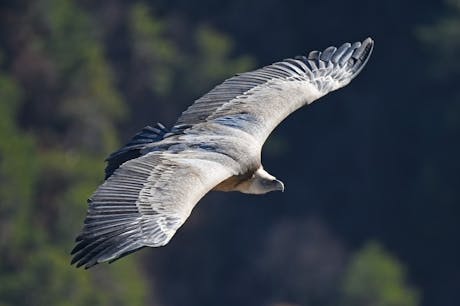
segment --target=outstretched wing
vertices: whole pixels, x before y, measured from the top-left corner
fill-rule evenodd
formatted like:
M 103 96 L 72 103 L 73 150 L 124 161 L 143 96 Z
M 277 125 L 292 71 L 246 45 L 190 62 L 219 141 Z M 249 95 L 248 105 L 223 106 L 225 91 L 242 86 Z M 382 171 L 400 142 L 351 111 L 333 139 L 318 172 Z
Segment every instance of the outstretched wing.
M 158 247 L 167 244 L 177 230 L 187 219 L 196 203 L 213 187 L 234 174 L 230 167 L 224 166 L 227 157 L 217 153 L 201 151 L 184 151 L 180 152 L 156 151 L 126 162 L 119 167 L 97 190 L 88 201 L 89 206 L 82 233 L 76 238 L 77 244 L 72 252 L 73 256 L 72 264 L 76 263 L 78 267 L 82 265 L 88 268 L 100 262 L 112 261 L 146 246 Z
M 362 42 L 346 43 L 338 48 L 330 47 L 321 52 L 313 50 L 307 57 L 301 56 L 273 64 L 260 69 L 235 76 L 227 80 L 199 99 L 183 113 L 172 130 L 174 134 L 199 127 L 201 131 L 208 125 L 210 130 L 214 128 L 216 123 L 229 126 L 243 130 L 254 136 L 261 147 L 268 136 L 277 125 L 290 114 L 304 105 L 310 103 L 329 92 L 347 85 L 364 67 L 373 49 L 373 40 L 368 38 Z

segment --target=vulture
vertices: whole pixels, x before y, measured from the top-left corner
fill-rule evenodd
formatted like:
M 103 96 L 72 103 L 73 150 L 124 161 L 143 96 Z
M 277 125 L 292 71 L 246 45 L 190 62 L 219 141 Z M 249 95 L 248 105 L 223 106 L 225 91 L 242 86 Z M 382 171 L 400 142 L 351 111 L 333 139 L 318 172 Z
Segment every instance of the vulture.
M 345 86 L 360 73 L 370 57 L 374 42 L 370 37 L 361 42 L 345 43 L 338 47 L 329 47 L 322 51 L 312 51 L 307 55 L 286 59 L 253 71 L 238 74 L 228 79 L 197 100 L 183 112 L 171 130 L 160 124 L 145 127 L 124 146 L 106 159 L 105 180 L 89 198 L 87 214 L 81 233 L 77 236 L 71 263 L 88 268 L 103 262 L 111 262 L 145 247 L 158 247 L 166 245 L 189 216 L 198 201 L 211 190 L 224 191 L 237 191 L 249 194 L 263 194 L 273 191 L 284 191 L 284 184 L 265 170 L 261 163 L 261 153 L 264 142 L 277 125 L 293 112 L 330 92 Z

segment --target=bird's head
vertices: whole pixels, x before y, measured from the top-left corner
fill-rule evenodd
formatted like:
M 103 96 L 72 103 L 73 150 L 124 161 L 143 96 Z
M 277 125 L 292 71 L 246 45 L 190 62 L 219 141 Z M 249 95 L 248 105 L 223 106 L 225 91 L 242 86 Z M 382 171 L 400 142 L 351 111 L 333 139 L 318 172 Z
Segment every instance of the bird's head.
M 237 186 L 238 191 L 245 193 L 252 194 L 264 194 L 273 191 L 284 191 L 284 186 L 283 182 L 277 179 L 273 176 L 268 173 L 261 166 L 250 178 L 244 181 Z
M 265 193 L 273 191 L 279 191 L 284 192 L 284 183 L 281 181 L 275 178 L 273 179 L 262 179 L 259 181 L 261 186 L 260 190 L 265 191 L 262 193 Z

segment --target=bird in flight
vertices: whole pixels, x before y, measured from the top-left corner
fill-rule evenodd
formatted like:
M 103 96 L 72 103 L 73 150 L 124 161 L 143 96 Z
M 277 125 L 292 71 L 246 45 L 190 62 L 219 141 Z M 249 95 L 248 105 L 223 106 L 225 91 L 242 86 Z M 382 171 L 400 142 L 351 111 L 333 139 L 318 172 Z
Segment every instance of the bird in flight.
M 202 197 L 211 190 L 224 191 L 237 191 L 250 194 L 264 194 L 271 191 L 284 191 L 284 184 L 264 169 L 261 163 L 261 152 L 264 142 L 275 127 L 288 116 L 301 107 L 309 104 L 330 92 L 345 86 L 360 73 L 370 57 L 374 43 L 370 37 L 361 42 L 345 43 L 338 48 L 330 46 L 323 51 L 312 51 L 306 56 L 299 56 L 281 61 L 254 71 L 239 74 L 228 79 L 197 100 L 183 112 L 173 127 L 169 130 L 159 123 L 152 127 L 148 126 L 133 137 L 129 143 L 108 157 L 105 172 L 105 180 L 88 200 L 88 209 L 82 232 L 76 237 L 76 245 L 72 251 L 73 258 L 71 263 L 88 268 L 103 262 L 111 262 L 145 247 L 157 247 L 166 245 L 189 216 L 193 208 Z

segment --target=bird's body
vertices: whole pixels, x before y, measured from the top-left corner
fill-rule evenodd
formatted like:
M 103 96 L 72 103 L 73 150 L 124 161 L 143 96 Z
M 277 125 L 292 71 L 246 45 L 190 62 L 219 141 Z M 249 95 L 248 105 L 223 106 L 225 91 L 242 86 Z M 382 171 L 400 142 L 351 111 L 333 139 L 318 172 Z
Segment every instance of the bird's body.
M 182 114 L 170 131 L 160 124 L 153 127 L 146 127 L 125 146 L 107 157 L 106 180 L 96 191 L 88 201 L 89 205 L 88 212 L 82 232 L 78 237 L 72 262 L 89 267 L 101 262 L 112 261 L 146 246 L 156 247 L 167 244 L 177 230 L 185 221 L 198 201 L 210 190 L 225 191 L 237 191 L 245 193 L 258 194 L 284 189 L 283 183 L 264 170 L 261 161 L 262 146 L 273 129 L 290 114 L 302 106 L 307 105 L 329 92 L 347 85 L 364 67 L 372 51 L 373 41 L 368 38 L 362 43 L 344 44 L 339 48 L 330 47 L 322 52 L 314 51 L 307 57 L 286 60 L 260 69 L 232 77 L 199 99 Z

